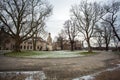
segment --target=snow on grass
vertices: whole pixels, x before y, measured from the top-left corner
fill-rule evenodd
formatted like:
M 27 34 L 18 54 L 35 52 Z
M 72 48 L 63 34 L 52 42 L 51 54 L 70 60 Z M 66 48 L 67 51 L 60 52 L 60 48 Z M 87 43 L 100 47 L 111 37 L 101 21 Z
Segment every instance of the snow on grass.
M 90 55 L 93 53 L 89 53 L 84 51 L 23 51 L 21 52 L 13 52 L 5 53 L 6 56 L 21 57 L 25 57 L 32 58 L 60 58 L 73 57 L 78 57 L 83 56 Z M 96 53 L 95 51 L 93 54 Z
M 25 57 L 38 58 L 61 58 L 64 57 L 62 58 L 67 57 L 72 57 L 85 56 L 80 54 L 79 55 L 80 51 L 72 51 L 74 52 L 70 51 L 38 51 L 35 53 L 39 52 L 37 53 L 40 54 L 42 55 L 38 55 L 27 56 Z M 41 53 L 42 53 L 43 54 L 41 54 Z

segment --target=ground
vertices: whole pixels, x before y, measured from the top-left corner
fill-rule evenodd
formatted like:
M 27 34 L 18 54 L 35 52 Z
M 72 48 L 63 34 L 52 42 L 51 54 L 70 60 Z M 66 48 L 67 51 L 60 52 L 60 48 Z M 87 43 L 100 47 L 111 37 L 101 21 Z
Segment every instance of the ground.
M 102 70 L 110 66 L 111 66 L 111 62 L 109 61 L 114 60 L 116 60 L 117 58 L 118 63 L 116 64 L 120 64 L 120 62 L 117 56 L 115 55 L 111 52 L 104 52 L 104 51 L 94 55 L 83 57 L 67 58 L 56 58 L 50 59 L 44 58 L 46 59 L 32 58 L 22 58 L 8 57 L 1 55 L 0 58 L 0 71 L 17 71 L 15 70 L 20 71 L 42 71 L 44 72 L 46 77 L 47 77 L 47 80 L 70 80 L 74 78 L 80 77 L 80 76 L 95 72 L 101 70 Z

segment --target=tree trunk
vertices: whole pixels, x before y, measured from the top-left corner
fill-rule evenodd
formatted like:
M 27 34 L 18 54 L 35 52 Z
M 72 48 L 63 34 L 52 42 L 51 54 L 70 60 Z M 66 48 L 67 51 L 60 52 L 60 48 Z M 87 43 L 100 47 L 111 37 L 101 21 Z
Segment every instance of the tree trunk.
M 99 44 L 99 48 L 101 49 L 101 44 Z
M 109 49 L 109 47 L 107 43 L 106 45 L 106 51 L 110 50 Z
M 71 51 L 74 51 L 74 41 L 72 41 L 70 42 L 71 46 Z
M 33 50 L 36 50 L 36 41 L 37 40 L 33 39 Z
M 60 42 L 61 50 L 63 50 L 63 42 L 62 38 Z
M 16 40 L 15 45 L 14 51 L 17 52 L 21 52 L 20 47 L 21 41 L 20 40 Z
M 101 43 L 97 44 L 99 45 L 99 50 L 103 50 L 102 49 Z
M 87 40 L 88 48 L 88 52 L 92 52 L 92 49 L 90 44 L 90 40 L 88 38 Z
M 116 31 L 116 30 L 113 24 L 111 24 L 113 31 L 114 34 L 119 41 L 120 41 L 120 38 Z
M 114 31 L 115 35 L 120 42 L 120 38 L 116 32 L 115 33 Z

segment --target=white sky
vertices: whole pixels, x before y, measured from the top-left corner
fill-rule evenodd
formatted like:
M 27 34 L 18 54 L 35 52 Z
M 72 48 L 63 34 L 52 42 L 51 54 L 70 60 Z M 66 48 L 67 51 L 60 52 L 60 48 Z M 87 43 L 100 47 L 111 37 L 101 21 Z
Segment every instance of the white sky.
M 51 33 L 52 38 L 54 39 L 55 35 L 56 37 L 60 31 L 63 27 L 64 22 L 68 19 L 69 19 L 70 15 L 70 12 L 69 12 L 71 8 L 71 5 L 78 4 L 79 4 L 81 0 L 48 0 L 50 3 L 51 4 L 53 5 L 53 12 L 52 16 L 50 16 L 49 20 L 47 22 L 47 26 L 46 30 Z M 87 0 L 90 1 L 96 1 L 94 0 Z M 102 1 L 100 0 L 95 0 L 98 1 Z

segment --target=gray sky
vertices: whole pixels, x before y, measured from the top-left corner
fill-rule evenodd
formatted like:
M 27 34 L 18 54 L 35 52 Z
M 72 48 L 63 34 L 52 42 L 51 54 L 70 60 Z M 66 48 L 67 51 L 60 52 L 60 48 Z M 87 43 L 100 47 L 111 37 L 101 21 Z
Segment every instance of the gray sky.
M 70 15 L 70 12 L 69 11 L 71 7 L 71 5 L 78 4 L 79 4 L 81 0 L 48 0 L 50 3 L 51 4 L 53 5 L 53 12 L 52 17 L 51 15 L 47 22 L 47 26 L 46 30 L 51 33 L 52 38 L 54 38 L 63 27 L 63 25 L 65 21 L 65 20 L 69 19 Z M 87 0 L 90 1 L 96 1 L 94 0 Z M 95 0 L 98 1 L 102 1 L 100 0 Z

